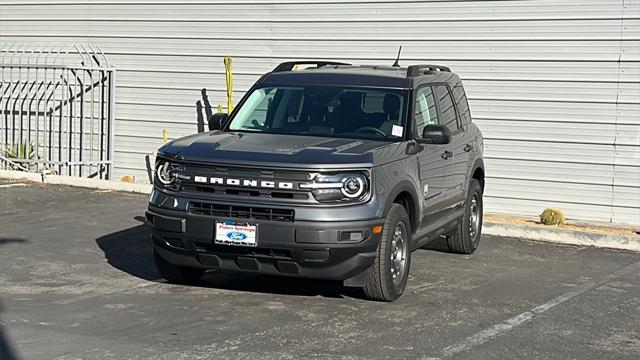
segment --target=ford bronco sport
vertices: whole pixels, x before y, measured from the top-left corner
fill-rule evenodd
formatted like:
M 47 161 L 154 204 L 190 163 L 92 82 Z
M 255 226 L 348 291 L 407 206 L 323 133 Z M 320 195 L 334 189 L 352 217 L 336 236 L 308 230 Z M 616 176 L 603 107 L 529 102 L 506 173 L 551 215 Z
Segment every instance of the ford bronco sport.
M 209 269 L 240 271 L 299 277 L 340 280 L 345 286 L 361 287 L 368 298 L 391 302 L 403 294 L 411 263 L 411 252 L 430 241 L 444 236 L 451 251 L 466 254 L 476 251 L 481 235 L 484 179 L 483 137 L 472 121 L 464 89 L 458 76 L 441 65 L 415 65 L 407 67 L 363 66 L 321 61 L 284 62 L 257 81 L 230 115 L 216 113 L 208 122 L 211 131 L 174 140 L 161 148 L 157 155 L 154 187 L 145 218 L 151 226 L 156 266 L 164 278 L 173 283 L 194 283 Z

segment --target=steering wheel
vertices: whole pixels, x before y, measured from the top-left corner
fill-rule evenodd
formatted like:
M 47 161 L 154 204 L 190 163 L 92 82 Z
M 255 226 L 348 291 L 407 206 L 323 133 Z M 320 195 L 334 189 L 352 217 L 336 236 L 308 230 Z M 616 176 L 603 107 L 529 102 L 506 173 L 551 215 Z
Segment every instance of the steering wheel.
M 372 132 L 383 137 L 386 137 L 387 135 L 385 132 L 375 127 L 369 126 L 365 126 L 355 130 L 355 133 L 361 133 Z

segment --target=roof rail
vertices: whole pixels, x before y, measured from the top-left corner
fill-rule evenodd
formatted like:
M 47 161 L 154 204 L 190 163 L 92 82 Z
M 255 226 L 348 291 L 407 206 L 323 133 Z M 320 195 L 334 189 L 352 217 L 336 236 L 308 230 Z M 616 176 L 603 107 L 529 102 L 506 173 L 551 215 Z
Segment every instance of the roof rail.
M 451 72 L 450 68 L 445 66 L 440 65 L 426 64 L 421 64 L 419 65 L 414 65 L 408 66 L 407 71 L 407 77 L 415 77 L 421 75 L 426 71 L 432 72 L 435 71 Z
M 317 61 L 296 61 L 284 62 L 278 65 L 272 72 L 278 72 L 289 71 L 293 70 L 295 66 L 300 65 L 313 65 L 315 64 L 317 68 L 324 66 L 331 65 L 351 65 L 351 64 L 339 62 L 327 61 Z

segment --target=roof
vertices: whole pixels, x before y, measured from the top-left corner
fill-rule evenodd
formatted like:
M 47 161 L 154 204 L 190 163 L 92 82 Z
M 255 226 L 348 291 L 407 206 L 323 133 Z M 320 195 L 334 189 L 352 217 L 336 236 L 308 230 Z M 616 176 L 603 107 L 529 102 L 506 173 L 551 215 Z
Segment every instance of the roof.
M 335 66 L 325 66 L 300 70 L 298 71 L 317 72 L 322 72 L 345 73 L 374 76 L 382 76 L 400 78 L 407 78 L 407 68 L 405 67 L 382 66 L 378 65 L 337 65 Z
M 435 81 L 441 79 L 441 75 L 447 74 L 447 79 L 455 76 L 447 67 L 436 65 L 424 65 L 404 67 L 397 67 L 382 65 L 354 65 L 326 62 L 328 63 L 318 63 L 319 66 L 304 67 L 312 62 L 288 62 L 280 65 L 272 72 L 265 75 L 260 82 L 264 84 L 291 85 L 339 85 L 383 87 L 396 88 L 411 88 L 414 83 L 414 79 L 423 82 Z M 298 64 L 303 65 L 301 70 L 291 70 Z M 435 69 L 440 71 L 427 71 Z

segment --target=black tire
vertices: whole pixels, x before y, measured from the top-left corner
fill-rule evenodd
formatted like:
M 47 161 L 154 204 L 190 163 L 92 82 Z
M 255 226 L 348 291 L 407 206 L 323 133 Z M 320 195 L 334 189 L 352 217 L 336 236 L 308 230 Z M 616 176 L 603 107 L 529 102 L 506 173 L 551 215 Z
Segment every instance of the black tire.
M 366 285 L 363 289 L 367 299 L 390 302 L 395 300 L 403 294 L 407 281 L 410 267 L 411 257 L 411 229 L 409 217 L 404 207 L 398 204 L 393 204 L 384 223 L 382 237 L 378 249 L 378 255 L 373 266 L 370 270 L 369 277 Z M 398 254 L 398 246 L 394 252 L 393 246 L 398 244 L 393 240 L 398 238 L 395 232 L 397 228 L 404 232 L 405 239 L 402 245 L 404 247 L 403 254 Z M 396 259 L 403 258 L 404 262 L 403 270 L 396 273 L 395 281 L 392 272 L 392 267 L 396 270 L 395 263 L 390 258 L 396 253 Z
M 169 263 L 154 251 L 155 266 L 160 273 L 169 283 L 178 284 L 196 284 L 199 282 L 205 271 L 204 269 L 193 268 L 177 266 Z
M 464 214 L 457 229 L 447 237 L 447 244 L 450 251 L 455 253 L 464 254 L 472 254 L 478 247 L 481 236 L 483 207 L 483 192 L 480 183 L 474 179 L 470 184 L 469 189 L 465 203 Z M 471 216 L 475 205 L 477 208 L 477 222 L 474 222 L 475 218 Z M 474 232 L 472 224 L 477 224 Z

